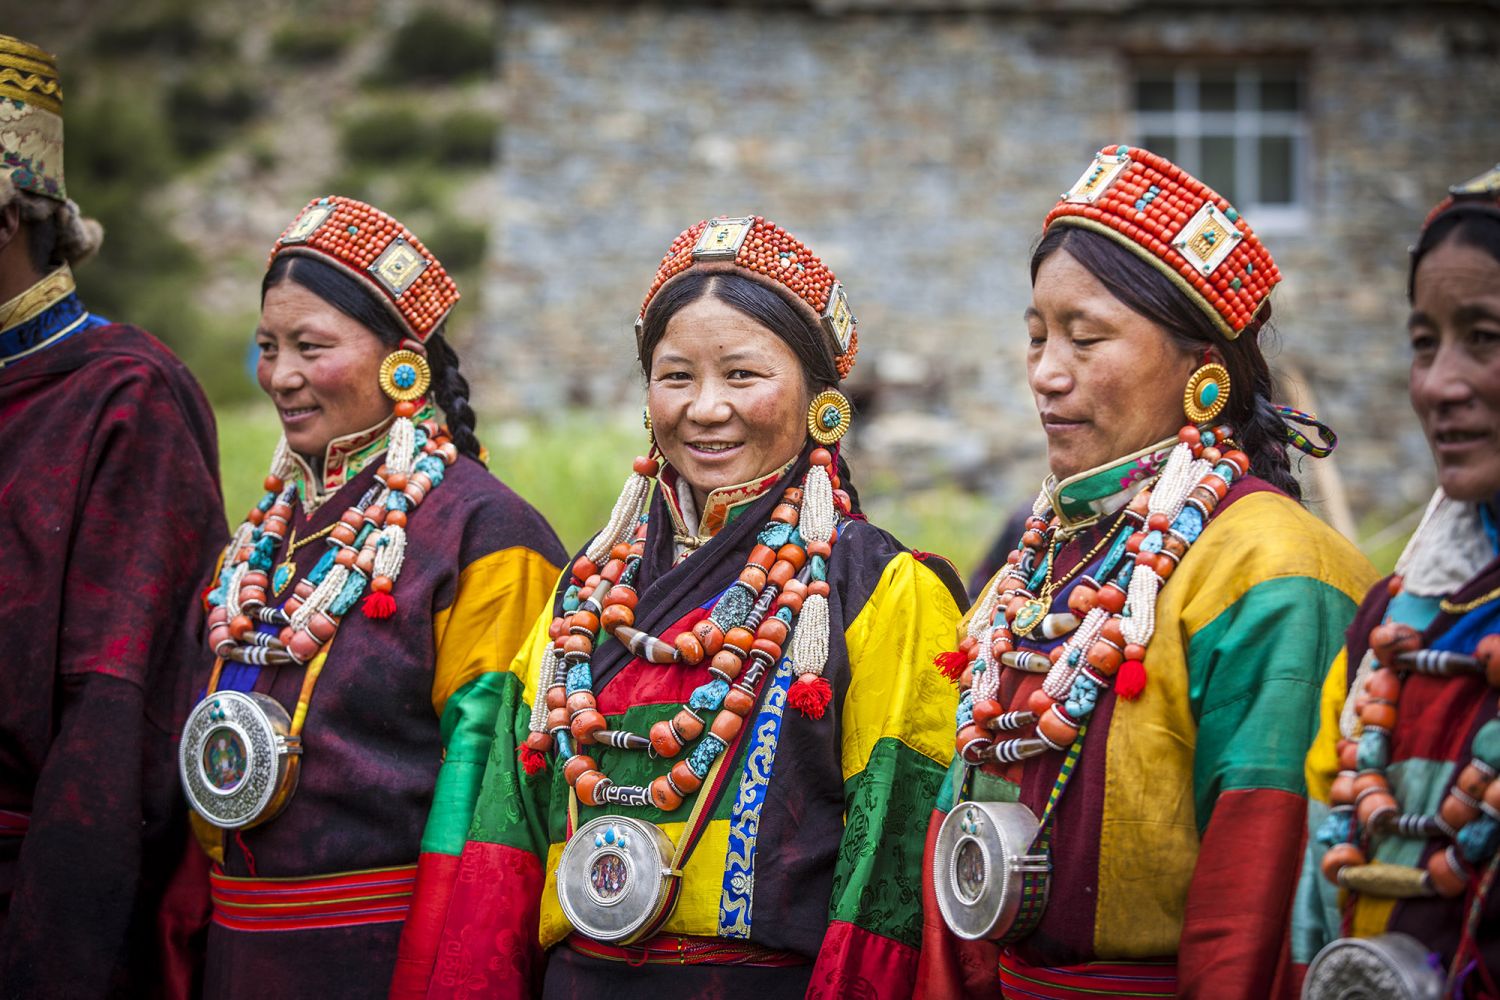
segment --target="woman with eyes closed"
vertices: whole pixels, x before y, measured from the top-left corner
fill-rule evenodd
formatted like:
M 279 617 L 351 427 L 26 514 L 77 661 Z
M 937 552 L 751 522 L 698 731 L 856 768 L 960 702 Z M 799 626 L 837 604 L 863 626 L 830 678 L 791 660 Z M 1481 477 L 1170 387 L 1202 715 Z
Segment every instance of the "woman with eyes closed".
M 280 415 L 284 436 L 272 459 L 264 494 L 226 547 L 209 601 L 207 654 L 178 755 L 195 831 L 213 861 L 205 996 L 384 996 L 390 985 L 400 933 L 411 900 L 425 824 L 441 825 L 446 811 L 468 812 L 494 730 L 495 710 L 515 679 L 503 670 L 548 598 L 565 554 L 546 521 L 484 468 L 457 356 L 443 338 L 444 320 L 459 294 L 441 264 L 401 223 L 368 205 L 335 195 L 312 202 L 276 242 L 263 284 L 256 376 Z
M 930 666 L 959 620 L 962 585 L 943 560 L 916 556 L 863 518 L 837 444 L 851 416 L 837 387 L 853 363 L 858 343 L 847 299 L 829 269 L 797 239 L 760 217 L 696 223 L 671 244 L 641 311 L 636 345 L 647 384 L 648 457 L 639 457 L 608 523 L 576 558 L 512 668 L 523 683 L 503 720 L 467 836 L 428 840 L 456 875 L 416 904 L 431 920 L 407 925 L 398 995 L 515 997 L 910 996 L 921 933 L 921 845 L 930 804 L 951 755 L 952 686 Z
M 1270 373 L 1258 342 L 1279 272 L 1257 237 L 1229 202 L 1173 164 L 1144 150 L 1110 145 L 1052 210 L 1031 261 L 1032 301 L 1025 313 L 1028 382 L 1045 432 L 1050 471 L 1014 550 L 964 622 L 959 649 L 941 661 L 960 684 L 954 764 L 929 835 L 929 929 L 918 993 L 924 996 L 1270 996 L 1283 947 L 1305 811 L 1301 759 L 1316 727 L 1317 691 L 1373 570 L 1353 546 L 1302 508 L 1287 445 L 1320 451 L 1287 420 L 1314 427 L 1313 418 L 1270 405 Z
M 1353 995 L 1381 982 L 1410 984 L 1410 993 L 1383 988 L 1383 996 L 1500 997 L 1500 901 L 1492 890 L 1500 832 L 1500 735 L 1496 690 L 1500 685 L 1500 542 L 1495 509 L 1500 499 L 1500 167 L 1459 186 L 1430 213 L 1410 258 L 1410 398 L 1433 452 L 1439 488 L 1390 577 L 1371 587 L 1348 633 L 1346 650 L 1323 687 L 1321 730 L 1306 762 L 1309 793 L 1307 849 L 1294 911 L 1291 962 L 1313 998 Z

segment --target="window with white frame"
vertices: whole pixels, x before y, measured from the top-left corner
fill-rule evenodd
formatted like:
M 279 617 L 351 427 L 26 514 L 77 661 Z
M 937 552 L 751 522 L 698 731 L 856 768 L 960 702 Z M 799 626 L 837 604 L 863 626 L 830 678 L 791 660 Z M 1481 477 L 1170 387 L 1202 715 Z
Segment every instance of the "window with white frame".
M 1259 63 L 1227 67 L 1142 65 L 1135 70 L 1134 106 L 1137 144 L 1172 160 L 1211 186 L 1251 218 L 1257 230 L 1294 229 L 1305 224 L 1307 209 L 1307 134 L 1305 83 L 1301 70 L 1293 64 Z

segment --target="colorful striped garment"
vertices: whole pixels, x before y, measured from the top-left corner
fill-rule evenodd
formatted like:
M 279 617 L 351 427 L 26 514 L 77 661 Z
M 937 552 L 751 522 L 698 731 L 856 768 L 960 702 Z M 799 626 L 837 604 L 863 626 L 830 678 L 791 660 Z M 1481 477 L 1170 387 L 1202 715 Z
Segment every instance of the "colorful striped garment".
M 1469 549 L 1471 574 L 1461 572 L 1441 596 L 1430 587 L 1408 586 L 1392 596 L 1389 577 L 1371 588 L 1348 631 L 1346 649 L 1339 655 L 1322 691 L 1319 734 L 1305 761 L 1308 790 L 1307 845 L 1293 913 L 1290 958 L 1296 983 L 1322 946 L 1341 936 L 1366 938 L 1392 931 L 1412 935 L 1437 954 L 1445 970 L 1452 963 L 1471 901 L 1467 895 L 1456 899 L 1420 898 L 1401 901 L 1354 894 L 1339 889 L 1321 874 L 1320 865 L 1328 846 L 1316 837 L 1330 810 L 1330 789 L 1339 769 L 1337 749 L 1345 706 L 1353 692 L 1357 667 L 1367 655 L 1371 630 L 1385 620 L 1407 624 L 1423 632 L 1424 647 L 1472 654 L 1481 636 L 1500 631 L 1500 563 L 1494 538 L 1476 537 L 1472 546 L 1450 537 L 1418 549 L 1428 517 L 1397 568 L 1414 585 L 1422 573 L 1407 557 L 1427 555 L 1452 562 L 1456 550 Z M 1386 776 L 1404 814 L 1436 814 L 1459 768 L 1468 763 L 1473 735 L 1485 722 L 1496 717 L 1500 696 L 1480 674 L 1442 678 L 1412 673 L 1403 683 Z M 1448 839 L 1419 840 L 1390 835 L 1375 842 L 1372 860 L 1404 866 L 1423 866 L 1431 852 L 1447 847 Z M 1487 974 L 1500 980 L 1500 900 L 1492 893 L 1485 903 L 1475 939 Z M 1457 606 L 1474 605 L 1467 613 L 1446 613 L 1440 608 L 1443 596 Z M 1477 986 L 1483 974 L 1475 967 L 1467 976 Z M 1496 996 L 1493 988 L 1466 995 Z
M 820 721 L 785 706 L 792 672 L 785 658 L 768 680 L 723 770 L 725 791 L 712 808 L 706 831 L 685 865 L 681 897 L 662 933 L 642 946 L 610 948 L 572 934 L 555 894 L 556 867 L 570 829 L 568 788 L 556 763 L 531 776 L 517 763 L 516 750 L 525 737 L 552 610 L 541 616 L 509 675 L 489 764 L 471 821 L 459 809 L 435 811 L 424 842 L 418 896 L 403 944 L 397 997 L 639 997 L 727 995 L 778 997 L 817 992 L 891 999 L 910 996 L 921 930 L 921 839 L 930 806 L 951 754 L 951 719 L 957 695 L 929 666 L 958 623 L 962 587 L 945 561 L 918 559 L 886 533 L 861 520 L 844 524 L 830 561 L 830 648 L 826 670 L 835 698 Z M 657 489 L 638 589 L 637 626 L 669 640 L 698 621 L 741 570 L 755 537 L 788 482 L 799 482 L 807 467 L 804 457 L 788 473 L 725 505 L 711 496 L 701 522 L 724 524 L 703 547 L 677 563 L 669 489 Z M 708 675 L 706 666 L 652 666 L 608 640 L 594 654 L 595 691 L 610 728 L 645 733 L 655 721 L 669 719 Z M 667 765 L 642 753 L 595 746 L 590 751 L 614 782 L 646 784 Z M 676 811 L 615 807 L 611 811 L 656 823 L 675 842 L 693 805 L 691 799 Z M 581 824 L 607 811 L 580 807 L 575 822 Z
M 919 995 L 929 997 L 992 996 L 1051 997 L 1187 995 L 1262 998 L 1271 991 L 1295 877 L 1304 805 L 1301 760 L 1316 725 L 1317 692 L 1360 595 L 1376 573 L 1352 545 L 1281 492 L 1253 476 L 1237 481 L 1159 595 L 1144 694 L 1130 702 L 1106 692 L 1088 723 L 1079 760 L 1054 814 L 1050 900 L 1037 930 L 1004 951 L 988 942 L 961 945 L 944 928 L 930 889 Z M 1040 817 L 1064 756 L 1052 753 L 976 776 L 977 797 L 1019 800 Z M 1064 545 L 1055 572 L 1066 573 L 1100 540 L 1113 518 Z M 1005 704 L 1023 704 L 1044 676 L 1007 671 L 1001 691 Z M 954 800 L 952 779 L 944 783 L 928 842 Z M 1053 611 L 1065 611 L 1073 583 L 1055 596 Z M 1039 641 L 1017 644 L 1044 652 L 1064 640 Z
M 478 463 L 461 456 L 408 521 L 408 554 L 395 591 L 395 616 L 373 621 L 356 610 L 347 615 L 331 645 L 307 715 L 300 782 L 285 812 L 268 822 L 221 841 L 222 861 L 210 880 L 215 911 L 209 931 L 205 995 L 221 998 L 279 996 L 374 997 L 389 989 L 401 927 L 408 914 L 424 823 L 433 804 L 472 803 L 484 765 L 495 707 L 509 696 L 514 677 L 504 669 L 520 648 L 536 614 L 547 605 L 564 552 L 546 520 Z M 384 448 L 383 435 L 371 447 L 359 434 L 360 448 L 324 461 L 326 498 L 311 512 L 298 504 L 289 538 L 306 539 L 334 523 L 370 488 Z M 219 687 L 267 692 L 284 706 L 296 705 L 303 669 L 233 666 L 226 665 Z M 298 579 L 311 570 L 326 546 L 314 541 L 293 554 Z M 328 479 L 336 464 L 347 478 Z

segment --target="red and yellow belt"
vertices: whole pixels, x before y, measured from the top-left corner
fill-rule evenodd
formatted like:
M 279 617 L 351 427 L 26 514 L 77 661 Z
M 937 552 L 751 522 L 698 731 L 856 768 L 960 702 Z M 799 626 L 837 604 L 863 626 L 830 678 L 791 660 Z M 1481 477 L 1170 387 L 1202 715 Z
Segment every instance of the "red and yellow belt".
M 999 976 L 1004 996 L 1037 1000 L 1100 1000 L 1105 997 L 1134 998 L 1172 998 L 1176 992 L 1176 965 L 1174 960 L 1109 962 L 1101 961 L 1054 967 L 1031 965 L 1022 961 L 1009 949 L 1003 949 L 999 961 Z
M 647 964 L 692 965 L 739 965 L 769 967 L 788 967 L 809 964 L 810 960 L 807 956 L 719 938 L 660 934 L 641 942 L 623 947 L 605 944 L 575 933 L 565 939 L 564 944 L 579 954 L 600 959 L 623 962 L 635 966 Z
M 261 878 L 232 877 L 214 870 L 210 876 L 214 923 L 231 930 L 255 932 L 286 931 L 400 922 L 406 918 L 415 885 L 417 866 L 413 864 L 395 867 L 306 877 Z

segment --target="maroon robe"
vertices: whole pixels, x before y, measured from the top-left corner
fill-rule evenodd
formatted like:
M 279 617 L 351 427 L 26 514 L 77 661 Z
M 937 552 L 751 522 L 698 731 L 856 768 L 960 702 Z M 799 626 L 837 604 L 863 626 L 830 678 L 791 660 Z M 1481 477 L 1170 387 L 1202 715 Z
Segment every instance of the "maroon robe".
M 548 600 L 566 553 L 545 519 L 478 462 L 461 456 L 409 517 L 405 561 L 393 592 L 398 610 L 388 619 L 372 620 L 356 609 L 343 617 L 313 693 L 302 737 L 304 750 L 298 787 L 283 813 L 264 824 L 224 837 L 223 874 L 236 878 L 291 879 L 398 868 L 416 863 L 445 748 L 445 726 L 457 723 L 458 715 L 440 715 L 433 702 L 441 657 L 434 618 L 466 601 L 500 592 L 525 610 L 528 625 Z M 221 1000 L 268 997 L 384 997 L 391 979 L 404 912 L 387 921 L 318 926 L 290 922 L 251 929 L 229 925 L 221 912 L 209 929 L 205 995 Z M 290 524 L 297 538 L 309 538 L 336 522 L 373 485 L 380 459 L 376 456 L 309 515 L 297 504 Z M 291 713 L 297 702 L 305 670 L 289 666 L 260 668 L 249 687 L 272 696 Z M 523 579 L 487 581 L 464 571 L 509 552 L 534 570 Z M 328 546 L 320 541 L 300 547 L 293 555 L 298 580 L 310 572 Z M 206 682 L 214 658 L 204 647 L 199 654 L 198 685 Z M 239 687 L 244 674 L 225 668 L 219 688 Z M 290 585 L 274 602 L 280 604 L 293 593 Z M 482 658 L 499 636 L 473 655 Z
M 133 326 L 92 325 L 0 370 L 0 423 L 7 443 L 0 470 L 0 643 L 4 665 L 0 672 L 0 996 L 83 998 L 144 994 L 167 977 L 154 938 L 166 883 L 187 849 L 186 821 L 176 768 L 176 735 L 187 708 L 189 675 L 198 650 L 190 634 L 199 589 L 226 532 L 218 481 L 215 427 L 209 406 L 188 370 L 157 340 Z

